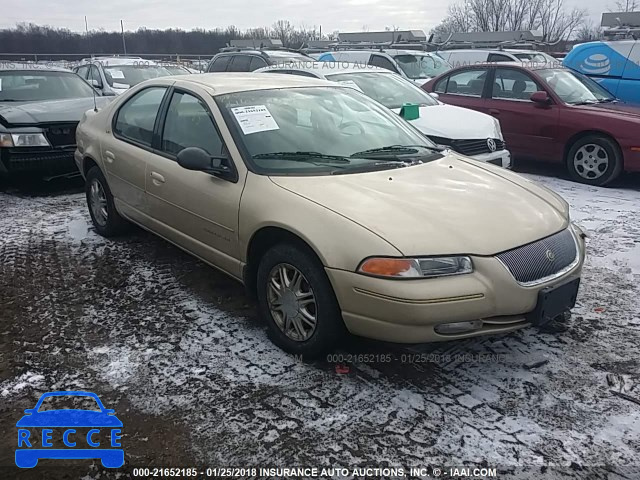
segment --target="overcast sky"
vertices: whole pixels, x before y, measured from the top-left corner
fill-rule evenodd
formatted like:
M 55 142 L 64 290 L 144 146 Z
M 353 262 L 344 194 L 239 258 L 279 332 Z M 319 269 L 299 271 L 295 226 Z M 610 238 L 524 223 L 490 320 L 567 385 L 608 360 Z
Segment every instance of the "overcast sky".
M 360 31 L 365 24 L 369 30 L 383 30 L 385 26 L 396 26 L 400 29 L 421 29 L 428 33 L 446 15 L 447 6 L 455 0 L 280 0 L 268 2 L 263 0 L 114 0 L 88 2 L 65 0 L 21 0 L 18 8 L 4 8 L 0 17 L 0 28 L 12 27 L 17 23 L 26 22 L 67 28 L 74 31 L 84 31 L 84 15 L 88 18 L 89 29 L 120 30 L 120 19 L 124 20 L 125 30 L 136 30 L 141 27 L 165 29 L 170 27 L 186 29 L 199 28 L 210 29 L 232 25 L 242 29 L 253 27 L 269 26 L 279 19 L 289 20 L 296 26 L 314 27 L 322 25 L 323 32 L 342 31 Z M 577 5 L 588 9 L 591 16 L 598 23 L 602 12 L 614 5 L 614 0 L 564 0 L 567 5 Z

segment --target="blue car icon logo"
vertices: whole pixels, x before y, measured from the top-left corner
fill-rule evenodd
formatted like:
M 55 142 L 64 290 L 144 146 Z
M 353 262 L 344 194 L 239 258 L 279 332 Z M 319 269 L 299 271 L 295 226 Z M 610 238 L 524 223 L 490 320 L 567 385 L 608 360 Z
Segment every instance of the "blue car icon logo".
M 106 409 L 95 393 L 79 391 L 60 391 L 46 393 L 41 396 L 34 408 L 25 410 L 25 415 L 15 424 L 18 429 L 18 446 L 15 452 L 15 464 L 21 468 L 34 468 L 40 459 L 100 459 L 104 468 L 120 468 L 124 463 L 124 452 L 120 444 L 122 423 L 115 415 L 114 410 Z M 56 408 L 63 401 L 70 401 L 75 405 L 88 406 L 92 408 Z M 54 408 L 50 408 L 52 403 Z

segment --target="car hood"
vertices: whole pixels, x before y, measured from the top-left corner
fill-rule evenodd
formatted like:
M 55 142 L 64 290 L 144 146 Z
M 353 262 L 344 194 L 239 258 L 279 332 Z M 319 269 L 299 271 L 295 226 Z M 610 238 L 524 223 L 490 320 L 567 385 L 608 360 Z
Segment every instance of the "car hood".
M 0 123 L 7 127 L 18 126 L 30 126 L 55 122 L 79 122 L 84 112 L 94 107 L 94 100 L 91 96 L 86 98 L 82 98 L 36 102 L 14 103 L 0 103 Z M 108 97 L 95 97 L 96 105 L 101 108 L 112 100 Z
M 36 413 L 23 416 L 16 424 L 17 427 L 113 427 L 121 427 L 122 423 L 118 418 L 113 415 L 108 415 L 102 412 L 97 411 L 75 410 L 65 409 L 67 410 L 54 410 Z
M 374 172 L 329 176 L 288 177 L 280 176 L 270 178 L 277 185 L 352 220 L 394 245 L 402 254 L 407 256 L 461 254 L 491 255 L 526 244 L 560 231 L 568 225 L 568 206 L 562 199 L 550 191 L 511 172 L 504 173 L 499 167 L 489 166 L 451 154 L 443 158 L 418 166 Z
M 599 103 L 601 104 L 585 105 L 579 105 L 578 108 L 589 111 L 614 115 L 618 117 L 622 116 L 626 118 L 632 118 L 640 121 L 640 106 L 636 106 L 623 103 Z
M 486 114 L 465 108 L 441 104 L 420 107 L 420 117 L 410 122 L 422 132 L 427 135 L 453 139 L 475 139 L 502 138 L 493 117 Z M 394 113 L 399 113 L 401 109 L 393 109 Z

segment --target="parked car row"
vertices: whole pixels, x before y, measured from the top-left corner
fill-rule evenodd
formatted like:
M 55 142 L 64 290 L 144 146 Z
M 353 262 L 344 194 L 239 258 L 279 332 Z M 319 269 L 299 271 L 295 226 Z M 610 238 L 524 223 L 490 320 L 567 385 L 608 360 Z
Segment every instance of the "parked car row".
M 88 110 L 78 126 L 75 160 L 86 181 L 87 203 L 95 231 L 108 237 L 126 232 L 128 223 L 140 225 L 243 283 L 256 300 L 275 344 L 292 353 L 314 356 L 338 346 L 347 332 L 376 339 L 405 343 L 450 340 L 506 332 L 533 325 L 543 326 L 564 318 L 575 304 L 585 252 L 584 233 L 570 221 L 568 204 L 554 193 L 503 168 L 481 162 L 440 147 L 396 113 L 371 98 L 366 82 L 406 82 L 391 72 L 332 82 L 304 75 L 261 73 L 224 73 L 158 78 L 136 85 L 99 110 Z M 437 105 L 425 106 L 424 114 L 442 109 Z
M 423 87 L 426 91 L 436 93 L 443 102 L 476 110 L 499 118 L 507 145 L 515 156 L 533 158 L 537 161 L 563 163 L 574 180 L 593 185 L 605 185 L 617 178 L 622 171 L 640 171 L 640 109 L 623 103 L 593 80 L 577 72 L 565 68 L 519 63 L 482 64 L 455 68 L 429 82 Z

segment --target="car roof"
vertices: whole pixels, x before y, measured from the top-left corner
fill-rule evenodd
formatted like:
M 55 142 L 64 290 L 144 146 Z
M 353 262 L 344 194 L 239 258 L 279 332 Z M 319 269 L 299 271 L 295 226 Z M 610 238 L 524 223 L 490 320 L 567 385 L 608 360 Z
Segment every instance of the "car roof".
M 0 71 L 19 71 L 23 72 L 36 71 L 48 71 L 59 72 L 72 73 L 70 69 L 65 68 L 48 64 L 40 64 L 25 62 L 0 62 Z
M 342 87 L 338 84 L 324 80 L 315 78 L 291 75 L 265 75 L 261 73 L 252 73 L 237 72 L 229 73 L 217 72 L 215 73 L 207 73 L 176 76 L 161 77 L 156 80 L 159 82 L 165 80 L 173 80 L 183 84 L 188 83 L 208 87 L 214 96 L 222 95 L 230 93 L 259 90 L 293 88 L 318 86 L 327 87 L 349 88 L 347 87 Z M 146 81 L 147 84 L 154 81 Z
M 158 65 L 155 61 L 151 60 L 147 60 L 140 57 L 97 57 L 93 58 L 82 59 L 80 67 L 82 65 L 93 63 L 103 63 L 107 62 L 109 67 L 113 66 L 138 65 L 142 61 L 147 66 L 156 66 Z
M 566 70 L 566 68 L 562 67 L 562 63 L 558 60 L 557 65 L 550 66 L 549 63 L 543 63 L 524 61 L 510 61 L 508 62 L 482 62 L 471 65 L 464 65 L 453 69 L 453 70 L 465 68 L 484 67 L 499 67 L 503 66 L 514 67 L 533 71 L 552 68 L 553 69 L 561 69 Z M 445 73 L 445 74 L 451 72 L 451 70 Z
M 422 50 L 402 49 L 383 49 L 382 52 L 388 54 L 392 56 L 405 55 L 415 55 L 417 54 L 425 56 L 431 56 L 436 52 L 427 52 Z M 380 52 L 380 50 L 377 51 Z
M 390 70 L 379 67 L 367 65 L 359 62 L 329 61 L 315 61 L 311 62 L 296 62 L 290 65 L 264 67 L 258 70 L 261 72 L 277 70 L 293 70 L 311 72 L 321 75 L 323 77 L 328 74 L 343 74 L 354 73 L 371 72 L 387 74 L 394 74 Z

